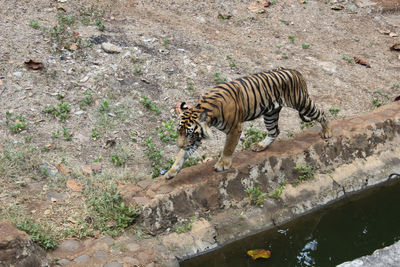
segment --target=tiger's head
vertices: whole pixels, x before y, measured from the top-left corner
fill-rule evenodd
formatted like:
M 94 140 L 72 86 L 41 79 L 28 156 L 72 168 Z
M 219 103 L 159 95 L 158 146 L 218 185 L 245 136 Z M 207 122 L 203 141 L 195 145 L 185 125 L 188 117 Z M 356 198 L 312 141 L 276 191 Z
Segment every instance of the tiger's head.
M 177 142 L 177 146 L 185 150 L 192 149 L 196 149 L 200 144 L 202 139 L 210 138 L 211 134 L 211 131 L 208 125 L 210 120 L 207 115 L 207 113 L 200 108 L 196 107 L 189 107 L 184 101 L 180 105 L 180 109 L 176 109 L 179 116 L 179 121 Z

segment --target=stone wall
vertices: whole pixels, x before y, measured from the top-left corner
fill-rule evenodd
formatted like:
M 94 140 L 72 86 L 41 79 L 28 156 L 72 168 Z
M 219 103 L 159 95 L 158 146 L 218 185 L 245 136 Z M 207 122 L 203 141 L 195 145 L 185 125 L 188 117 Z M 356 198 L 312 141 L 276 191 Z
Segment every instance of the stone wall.
M 244 151 L 235 153 L 232 169 L 221 173 L 214 172 L 212 167 L 215 162 L 210 162 L 182 170 L 178 176 L 168 181 L 162 178 L 143 181 L 135 185 L 126 185 L 122 190 L 126 199 L 143 206 L 142 222 L 149 231 L 159 236 L 159 241 L 178 257 L 187 257 L 285 222 L 347 195 L 384 181 L 393 172 L 400 172 L 400 102 L 395 102 L 369 113 L 332 122 L 333 136 L 330 140 L 322 140 L 319 135 L 319 129 L 315 128 L 301 132 L 290 139 L 275 142 L 266 151 L 260 152 Z M 246 189 L 255 185 L 263 192 L 272 193 L 284 182 L 286 185 L 280 198 L 266 198 L 263 207 L 250 206 Z M 309 164 L 317 169 L 313 179 L 299 183 L 300 174 L 294 167 Z M 191 232 L 181 234 L 171 233 L 171 229 L 175 224 L 189 219 L 196 218 Z

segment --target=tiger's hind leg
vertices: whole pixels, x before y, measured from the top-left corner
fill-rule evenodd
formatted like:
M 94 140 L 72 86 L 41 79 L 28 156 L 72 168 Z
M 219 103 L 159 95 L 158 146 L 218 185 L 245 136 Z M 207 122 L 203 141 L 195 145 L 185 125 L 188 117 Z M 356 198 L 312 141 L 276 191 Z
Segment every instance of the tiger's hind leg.
M 321 134 L 322 138 L 327 139 L 331 137 L 332 135 L 330 124 L 323 110 L 317 108 L 314 103 L 310 100 L 311 102 L 306 109 L 299 111 L 299 115 L 301 119 L 305 122 L 310 122 L 315 120 L 319 122 L 321 124 L 322 128 Z
M 265 150 L 278 136 L 280 132 L 278 122 L 279 118 L 279 114 L 281 110 L 282 107 L 278 107 L 270 112 L 263 115 L 264 121 L 264 123 L 267 129 L 268 133 L 264 140 L 261 141 L 257 143 L 254 143 L 251 147 L 252 150 L 257 152 Z

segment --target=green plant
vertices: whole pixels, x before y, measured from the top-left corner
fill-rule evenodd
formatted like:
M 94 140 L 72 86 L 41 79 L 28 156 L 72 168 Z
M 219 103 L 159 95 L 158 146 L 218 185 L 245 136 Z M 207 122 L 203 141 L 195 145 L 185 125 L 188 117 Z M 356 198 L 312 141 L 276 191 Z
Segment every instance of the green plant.
M 283 181 L 278 188 L 274 190 L 274 192 L 270 194 L 267 195 L 270 197 L 276 199 L 280 199 L 281 196 L 284 189 L 286 185 L 285 181 L 284 183 Z
M 373 98 L 372 103 L 375 108 L 376 108 L 380 107 L 385 104 L 380 100 L 377 98 Z
M 33 241 L 45 249 L 48 250 L 56 248 L 59 242 L 59 239 L 56 232 L 43 223 L 37 222 L 31 217 L 22 217 L 19 215 L 14 215 L 12 219 L 14 224 L 18 229 L 27 233 Z
M 306 43 L 302 43 L 302 48 L 304 49 L 308 49 L 310 46 L 310 44 Z
M 99 31 L 104 31 L 105 29 L 105 28 L 104 24 L 103 24 L 101 19 L 97 19 L 99 20 L 96 20 L 96 25 Z
M 169 42 L 169 40 L 164 38 L 162 41 L 163 46 L 168 46 Z
M 315 167 L 313 165 L 309 164 L 304 164 L 306 165 L 296 165 L 295 169 L 300 173 L 299 178 L 300 182 L 303 182 L 312 179 L 314 176 L 315 171 Z
M 256 186 L 253 186 L 248 188 L 244 191 L 248 194 L 250 204 L 261 207 L 263 207 L 263 204 L 267 195 L 267 193 L 263 192 Z M 258 183 L 256 180 L 255 183 Z
M 58 93 L 56 96 L 58 100 L 62 100 L 65 96 L 61 94 Z
M 307 122 L 303 121 L 301 121 L 300 125 L 300 129 L 302 130 L 312 128 L 316 123 L 316 121 Z
M 10 111 L 6 111 L 6 120 L 5 122 L 11 132 L 15 133 L 19 133 L 27 126 L 27 122 L 25 120 L 22 116 L 23 115 L 18 115 L 14 116 Z
M 400 88 L 400 84 L 399 83 L 395 83 L 392 85 L 392 89 L 394 90 L 398 90 Z
M 338 113 L 340 112 L 340 108 L 330 108 L 329 111 L 334 118 L 337 118 Z
M 291 42 L 294 43 L 295 41 L 295 36 L 289 35 L 288 37 Z
M 60 136 L 60 130 L 59 129 L 57 130 L 52 132 L 53 139 L 54 138 L 59 138 Z
M 347 61 L 348 63 L 352 63 L 354 59 L 352 57 L 342 56 L 342 59 Z
M 70 107 L 69 103 L 59 103 L 55 105 L 47 108 L 43 111 L 47 114 L 50 114 L 54 116 L 55 117 L 57 117 L 63 122 L 68 118 L 70 117 L 69 113 L 70 111 Z
M 161 112 L 159 108 L 157 107 L 155 103 L 153 103 L 151 99 L 146 96 L 142 96 L 144 97 L 141 97 L 139 101 L 148 109 L 150 109 L 156 113 L 157 115 L 161 114 Z
M 92 227 L 100 232 L 115 236 L 123 232 L 125 228 L 132 224 L 137 216 L 141 213 L 140 209 L 132 207 L 124 203 L 122 196 L 118 193 L 116 187 L 114 186 L 103 188 L 92 185 L 85 192 L 89 195 L 88 202 L 91 211 L 93 224 Z
M 248 149 L 252 144 L 260 141 L 264 139 L 267 135 L 268 134 L 255 128 L 254 129 L 252 124 L 250 124 L 250 128 L 245 131 L 244 136 L 244 137 L 240 139 L 244 148 L 244 149 Z
M 170 118 L 170 120 L 166 122 L 162 122 L 162 124 L 164 128 L 161 128 L 159 131 L 160 135 L 160 140 L 167 143 L 171 141 L 175 141 L 178 136 L 178 132 L 175 129 L 172 118 Z
M 194 82 L 193 81 L 189 81 L 188 83 L 187 81 L 187 89 L 192 90 L 194 89 Z
M 29 20 L 29 24 L 32 28 L 37 29 L 40 27 L 38 21 L 34 20 Z
M 69 132 L 67 128 L 63 126 L 63 136 L 66 141 L 71 141 L 72 139 L 73 134 L 70 132 Z
M 126 161 L 127 161 L 127 157 L 121 156 L 117 154 L 112 154 L 114 155 L 111 155 L 110 159 L 113 164 L 117 166 L 121 166 L 125 165 Z
M 220 73 L 219 72 L 215 72 L 214 75 L 214 82 L 218 84 L 219 83 L 224 83 L 228 80 L 226 78 L 220 77 Z
M 101 156 L 97 156 L 99 157 L 93 159 L 93 162 L 101 162 L 102 161 L 102 157 Z
M 100 135 L 100 134 L 96 129 L 92 129 L 91 136 L 92 140 L 96 141 L 97 139 Z
M 179 234 L 191 231 L 192 227 L 193 227 L 193 223 L 195 219 L 195 217 L 193 217 L 188 220 L 184 222 L 182 222 L 175 224 L 173 228 L 174 232 L 178 233 Z
M 103 103 L 100 104 L 99 111 L 103 113 L 109 112 L 110 110 L 110 104 L 108 100 L 104 100 Z
M 281 18 L 281 20 L 280 21 L 286 25 L 289 25 L 290 23 L 291 22 L 284 20 L 286 19 Z
M 205 155 L 201 156 L 203 157 L 189 157 L 184 163 L 182 167 L 183 168 L 185 168 L 197 165 L 197 164 L 205 159 Z
M 142 69 L 140 66 L 134 66 L 133 68 L 133 72 L 139 74 L 137 73 L 141 73 Z
M 149 158 L 151 167 L 153 168 L 152 175 L 153 178 L 157 177 L 165 173 L 172 165 L 174 161 L 170 159 L 165 163 L 162 156 L 164 152 L 160 149 L 155 147 L 153 143 L 152 137 L 148 137 L 146 141 L 147 149 L 146 154 Z

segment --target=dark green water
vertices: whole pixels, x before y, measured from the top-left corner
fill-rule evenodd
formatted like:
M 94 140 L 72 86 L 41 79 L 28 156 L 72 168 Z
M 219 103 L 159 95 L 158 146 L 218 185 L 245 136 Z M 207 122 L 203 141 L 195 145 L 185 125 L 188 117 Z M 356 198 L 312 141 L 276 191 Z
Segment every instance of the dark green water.
M 229 244 L 220 249 L 204 254 L 181 263 L 181 267 L 189 267 L 202 266 L 206 267 L 265 266 L 316 266 L 320 267 L 333 266 L 371 253 L 375 250 L 392 244 L 400 239 L 400 181 L 385 183 L 385 184 L 351 196 L 317 211 L 301 217 L 291 222 L 272 229 Z M 262 248 L 271 250 L 271 259 L 259 259 L 254 261 L 245 254 L 248 250 Z

